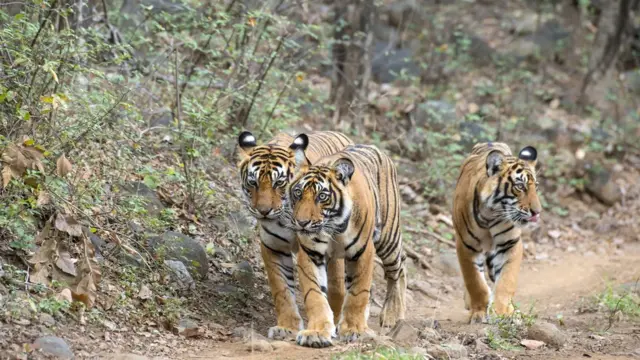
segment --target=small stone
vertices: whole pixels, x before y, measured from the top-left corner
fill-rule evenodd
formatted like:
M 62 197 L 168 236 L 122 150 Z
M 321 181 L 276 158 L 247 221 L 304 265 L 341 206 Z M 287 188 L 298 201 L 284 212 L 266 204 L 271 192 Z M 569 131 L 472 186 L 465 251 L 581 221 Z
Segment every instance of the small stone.
M 115 331 L 117 329 L 117 325 L 113 322 L 108 320 L 104 320 L 103 323 L 103 324 L 107 329 L 111 331 Z
M 146 300 L 150 299 L 153 295 L 153 294 L 147 285 L 142 285 L 142 286 L 137 296 L 138 296 L 139 299 Z
M 260 340 L 249 341 L 247 344 L 247 351 L 267 352 L 271 352 L 273 349 L 272 345 L 267 341 L 265 340 L 260 339 Z
M 445 344 L 443 345 L 436 345 L 428 349 L 428 353 L 436 359 L 441 360 L 458 359 L 467 358 L 467 349 L 463 346 L 459 344 Z
M 548 231 L 548 234 L 552 239 L 556 240 L 561 237 L 561 232 L 558 230 L 552 230 Z
M 544 342 L 535 340 L 523 339 L 520 343 L 520 345 L 524 346 L 526 349 L 531 350 L 535 350 L 544 346 L 545 344 Z
M 563 346 L 566 341 L 566 337 L 562 331 L 560 330 L 553 324 L 545 322 L 534 323 L 528 330 L 527 338 L 544 342 L 546 344 L 555 348 L 559 348 Z
M 487 344 L 480 339 L 476 339 L 474 344 L 476 352 L 481 352 L 488 351 L 490 348 Z
M 468 107 L 468 112 L 471 114 L 476 114 L 479 110 L 479 106 L 475 103 L 470 103 Z
M 193 279 L 186 266 L 182 262 L 175 260 L 165 260 L 164 263 L 168 268 L 172 270 L 172 276 L 181 288 L 188 288 L 196 285 Z
M 45 313 L 41 313 L 39 317 L 39 323 L 48 327 L 51 327 L 55 325 L 56 321 L 52 315 Z
M 16 319 L 12 319 L 12 322 L 17 325 L 27 326 L 31 325 L 31 323 L 28 319 L 22 318 L 14 318 Z
M 266 337 L 260 334 L 254 330 L 252 329 L 248 329 L 244 327 L 240 326 L 242 327 L 238 327 L 233 330 L 232 337 L 246 341 L 257 340 L 266 340 Z
M 418 340 L 419 336 L 418 330 L 416 329 L 405 321 L 401 320 L 393 327 L 389 333 L 389 336 L 396 342 L 403 344 L 409 344 L 414 343 Z
M 192 320 L 187 318 L 182 318 L 178 323 L 173 329 L 175 334 L 189 338 L 192 337 L 196 337 L 202 335 L 203 332 L 196 322 Z
M 556 98 L 552 100 L 550 104 L 551 109 L 558 109 L 558 108 L 560 105 L 560 100 L 557 98 Z
M 232 271 L 232 275 L 235 280 L 244 285 L 249 286 L 253 285 L 254 279 L 254 273 L 253 269 L 249 263 L 245 260 L 236 265 Z
M 292 343 L 284 341 L 273 341 L 272 343 L 271 341 L 271 346 L 276 350 L 284 349 L 292 347 L 293 345 Z
M 419 337 L 428 341 L 432 343 L 435 343 L 440 337 L 440 335 L 435 329 L 428 327 L 420 331 Z
M 53 336 L 44 336 L 35 340 L 35 341 L 32 345 L 33 349 L 38 349 L 43 353 L 49 355 L 62 359 L 73 359 L 74 355 L 69 346 L 63 339 Z

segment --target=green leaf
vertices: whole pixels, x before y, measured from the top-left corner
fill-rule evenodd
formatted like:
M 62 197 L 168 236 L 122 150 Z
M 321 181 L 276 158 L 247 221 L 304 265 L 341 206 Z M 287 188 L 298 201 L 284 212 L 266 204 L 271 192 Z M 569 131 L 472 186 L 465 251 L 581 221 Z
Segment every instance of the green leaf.
M 206 246 L 205 250 L 208 255 L 213 256 L 215 254 L 215 250 L 214 245 L 212 242 L 209 242 Z
M 158 185 L 156 180 L 155 177 L 154 177 L 150 175 L 146 175 L 143 180 L 144 184 L 148 186 L 150 189 L 154 189 L 157 188 Z
M 20 14 L 16 14 L 14 17 L 15 20 L 20 20 L 24 18 L 26 16 L 22 13 L 18 13 Z

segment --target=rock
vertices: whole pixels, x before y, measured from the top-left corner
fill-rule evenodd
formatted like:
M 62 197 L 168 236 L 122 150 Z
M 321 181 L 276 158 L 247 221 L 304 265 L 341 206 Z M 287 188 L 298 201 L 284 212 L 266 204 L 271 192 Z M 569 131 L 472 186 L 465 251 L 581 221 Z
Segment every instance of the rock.
M 226 214 L 226 218 L 222 222 L 222 226 L 228 230 L 232 231 L 235 235 L 239 237 L 243 237 L 249 240 L 253 240 L 257 234 L 255 230 L 257 222 L 255 218 L 249 215 L 246 211 L 242 210 L 243 211 L 233 211 Z
M 241 339 L 244 341 L 249 341 L 254 340 L 252 341 L 261 340 L 266 340 L 267 338 L 259 333 L 252 329 L 248 329 L 244 327 L 241 326 L 234 329 L 233 332 L 232 337 L 237 339 Z
M 562 50 L 568 48 L 567 42 L 571 33 L 565 28 L 554 18 L 543 23 L 535 33 L 515 41 L 508 47 L 508 51 L 518 60 L 537 60 L 538 55 L 545 58 L 558 53 Z
M 174 260 L 165 260 L 164 265 L 168 267 L 172 272 L 172 277 L 178 284 L 179 288 L 189 288 L 195 286 L 195 283 L 189 272 L 186 267 L 182 262 Z
M 464 121 L 460 123 L 459 127 L 461 139 L 459 143 L 465 150 L 470 151 L 475 144 L 482 142 L 487 142 L 491 140 L 492 133 L 490 128 L 483 124 L 478 122 Z
M 150 299 L 153 295 L 152 291 L 151 291 L 147 285 L 142 285 L 142 286 L 137 296 L 139 299 L 146 300 Z
M 293 347 L 293 345 L 291 342 L 283 341 L 274 341 L 270 343 L 273 348 L 273 349 L 278 350 L 285 349 Z
M 419 337 L 419 331 L 402 319 L 390 330 L 389 335 L 394 341 L 404 345 L 415 343 Z
M 376 41 L 373 48 L 372 69 L 372 76 L 374 80 L 379 83 L 390 83 L 394 81 L 403 73 L 409 76 L 419 76 L 421 72 L 419 66 L 413 61 L 414 55 L 413 50 L 406 48 L 402 48 L 396 49 L 385 42 Z
M 58 337 L 52 336 L 42 336 L 35 340 L 31 347 L 40 351 L 45 354 L 61 359 L 74 359 L 74 354 L 68 344 L 62 339 Z
M 440 298 L 437 293 L 437 292 L 433 290 L 433 286 L 428 283 L 424 281 L 416 280 L 412 280 L 408 285 L 408 289 L 419 292 L 435 300 L 437 300 Z
M 455 44 L 455 49 L 457 54 L 465 54 L 468 56 L 468 60 L 477 67 L 482 67 L 490 65 L 495 61 L 499 59 L 499 54 L 485 41 L 481 38 L 475 35 L 458 31 L 452 32 L 450 44 L 451 43 Z
M 232 271 L 232 277 L 237 281 L 243 285 L 248 286 L 252 286 L 254 281 L 254 273 L 253 269 L 249 263 L 246 260 L 241 262 L 234 267 Z
M 178 335 L 183 336 L 188 338 L 193 337 L 201 336 L 203 333 L 203 331 L 195 321 L 188 318 L 184 318 L 179 320 L 178 324 L 174 326 L 173 332 Z
M 467 358 L 467 349 L 463 346 L 459 344 L 445 344 L 443 345 L 436 345 L 428 348 L 428 353 L 436 359 L 441 360 L 458 359 Z
M 531 350 L 535 350 L 544 346 L 545 344 L 544 342 L 535 340 L 523 339 L 520 343 L 520 345 L 524 346 L 526 349 Z
M 589 194 L 593 196 L 606 205 L 611 206 L 620 201 L 622 197 L 622 194 L 619 187 L 613 179 L 613 176 L 610 170 L 604 165 L 597 162 L 587 162 L 585 164 L 587 175 L 586 189 Z
M 539 322 L 534 324 L 528 329 L 527 338 L 532 340 L 536 340 L 544 342 L 546 344 L 555 348 L 559 348 L 563 346 L 566 342 L 566 337 L 564 333 L 560 330 L 553 324 L 545 322 Z
M 172 260 L 176 260 L 182 262 L 191 273 L 200 276 L 200 278 L 206 278 L 209 266 L 205 249 L 200 243 L 190 237 L 180 233 L 169 231 L 160 236 L 152 237 L 148 240 L 150 246 L 156 257 Z
M 155 217 L 159 215 L 161 211 L 165 208 L 164 204 L 161 202 L 155 191 L 151 190 L 147 185 L 142 182 L 130 182 L 123 185 L 122 186 L 123 197 L 127 198 L 136 197 L 142 198 L 145 203 L 145 208 L 149 216 Z
M 455 105 L 446 101 L 436 100 L 431 100 L 418 104 L 413 113 L 414 123 L 416 127 L 422 127 L 434 131 L 441 131 L 452 124 L 456 122 L 457 118 Z
M 629 91 L 638 94 L 640 93 L 640 71 L 637 69 L 630 71 L 622 73 L 622 77 L 626 86 Z
M 41 313 L 38 320 L 40 324 L 50 327 L 54 326 L 56 323 L 56 321 L 52 315 L 45 313 Z
M 450 276 L 458 276 L 460 273 L 460 267 L 457 256 L 455 251 L 448 251 L 440 254 L 437 258 L 437 266 L 446 274 Z
M 478 338 L 479 339 L 475 339 L 474 343 L 475 349 L 477 353 L 480 352 L 489 351 L 490 349 L 490 348 L 485 342 Z
M 266 352 L 270 352 L 274 349 L 273 348 L 270 343 L 266 340 L 258 339 L 260 340 L 256 340 L 247 342 L 247 350 L 249 351 Z
M 440 339 L 440 335 L 435 329 L 428 327 L 420 331 L 419 335 L 420 339 L 423 339 L 428 341 L 431 343 L 435 343 Z

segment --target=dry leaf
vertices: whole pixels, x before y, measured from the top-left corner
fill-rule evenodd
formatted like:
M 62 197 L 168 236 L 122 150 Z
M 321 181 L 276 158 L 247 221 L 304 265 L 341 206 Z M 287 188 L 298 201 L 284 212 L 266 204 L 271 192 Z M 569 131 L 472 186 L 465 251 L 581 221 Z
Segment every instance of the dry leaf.
M 42 190 L 38 193 L 37 206 L 41 207 L 50 203 L 51 199 L 50 194 L 47 192 L 43 190 Z
M 60 252 L 57 260 L 56 261 L 56 265 L 59 269 L 65 273 L 73 276 L 77 276 L 76 270 L 74 265 L 77 260 L 72 258 L 67 251 Z
M 51 260 L 56 248 L 57 243 L 55 238 L 49 236 L 50 228 L 50 220 L 45 225 L 44 229 L 37 235 L 36 239 L 36 243 L 41 244 L 40 247 L 30 260 L 27 260 L 32 264 L 38 264 L 47 263 Z
M 91 273 L 84 276 L 78 284 L 72 294 L 74 300 L 82 302 L 89 308 L 93 307 L 96 299 L 97 293 L 96 294 L 97 289 L 93 278 Z
M 12 178 L 12 172 L 9 166 L 4 166 L 2 170 L 2 182 L 3 188 L 6 188 Z
M 49 284 L 48 276 L 49 277 L 48 265 L 46 264 L 37 264 L 34 269 L 34 271 L 30 276 L 30 282 L 33 283 L 45 285 Z
M 59 230 L 67 233 L 73 236 L 82 236 L 82 227 L 74 217 L 70 215 L 64 215 L 59 213 L 56 218 L 55 223 L 55 227 Z
M 70 173 L 72 169 L 72 165 L 63 153 L 58 159 L 56 163 L 56 171 L 57 175 L 61 177 L 65 177 L 68 173 Z
M 71 289 L 66 288 L 56 295 L 56 300 L 62 301 L 63 300 L 70 302 L 72 302 L 73 301 Z

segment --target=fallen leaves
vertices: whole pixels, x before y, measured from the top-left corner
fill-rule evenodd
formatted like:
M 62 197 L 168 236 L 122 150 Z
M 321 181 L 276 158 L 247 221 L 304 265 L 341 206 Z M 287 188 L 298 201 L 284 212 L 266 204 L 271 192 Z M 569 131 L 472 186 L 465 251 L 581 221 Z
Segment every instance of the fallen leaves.
M 68 159 L 66 158 L 65 154 L 62 154 L 58 159 L 56 163 L 56 171 L 57 175 L 61 177 L 65 177 L 68 173 L 70 173 L 72 169 L 72 165 Z
M 3 151 L 0 157 L 0 161 L 3 163 L 2 176 L 2 186 L 6 188 L 12 179 L 22 179 L 28 170 L 37 170 L 44 174 L 44 167 L 42 161 L 44 155 L 42 149 L 28 145 L 34 144 L 31 142 L 25 142 L 26 145 L 21 145 L 9 144 Z
M 57 295 L 66 300 L 74 300 L 82 302 L 90 309 L 94 304 L 97 296 L 97 285 L 100 281 L 101 277 L 100 267 L 95 257 L 93 246 L 84 233 L 80 224 L 73 216 L 66 214 L 58 214 L 53 222 L 53 217 L 46 223 L 44 228 L 35 241 L 40 244 L 39 248 L 28 261 L 34 265 L 31 275 L 31 282 L 46 285 L 50 284 L 50 278 L 67 284 L 70 288 Z M 82 238 L 82 251 L 78 259 L 73 257 L 70 252 L 64 245 L 63 237 L 61 233 Z M 76 268 L 78 261 L 81 265 Z
M 56 229 L 67 233 L 70 235 L 79 237 L 83 235 L 82 227 L 74 217 L 70 215 L 65 215 L 59 213 L 56 218 L 55 225 Z

